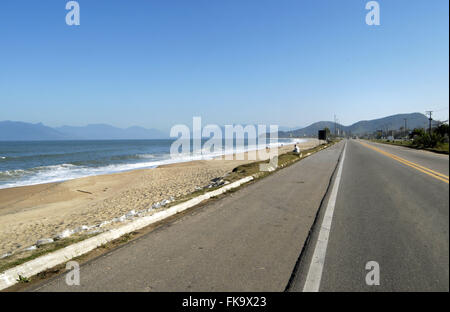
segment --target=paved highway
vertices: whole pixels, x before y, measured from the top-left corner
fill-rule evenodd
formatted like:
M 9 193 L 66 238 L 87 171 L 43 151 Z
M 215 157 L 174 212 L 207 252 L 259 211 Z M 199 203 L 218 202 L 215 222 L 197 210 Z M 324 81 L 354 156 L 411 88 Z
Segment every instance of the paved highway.
M 449 156 L 422 151 L 349 139 L 219 200 L 206 205 L 120 248 L 81 266 L 81 286 L 66 286 L 63 274 L 30 289 L 41 291 L 283 291 L 287 287 L 287 291 L 449 291 Z M 309 242 L 305 244 L 310 228 L 312 230 Z M 313 221 L 319 210 L 318 218 L 313 227 Z M 318 209 L 323 198 L 322 208 Z
M 320 226 L 315 227 L 312 242 L 308 247 L 291 287 L 291 291 L 313 290 L 315 286 L 320 291 L 449 291 L 449 186 L 448 182 L 449 156 L 399 147 L 362 141 L 351 140 L 347 143 L 340 181 L 332 181 L 339 186 L 333 206 L 334 210 L 325 253 L 320 252 L 324 244 L 316 242 L 321 230 Z M 379 282 L 374 285 L 367 285 L 365 277 L 369 276 L 369 284 L 374 281 L 374 266 L 370 265 L 366 268 L 366 264 L 374 260 L 379 266 Z M 317 270 L 320 266 L 322 271 L 317 279 Z M 324 206 L 320 214 L 326 214 Z

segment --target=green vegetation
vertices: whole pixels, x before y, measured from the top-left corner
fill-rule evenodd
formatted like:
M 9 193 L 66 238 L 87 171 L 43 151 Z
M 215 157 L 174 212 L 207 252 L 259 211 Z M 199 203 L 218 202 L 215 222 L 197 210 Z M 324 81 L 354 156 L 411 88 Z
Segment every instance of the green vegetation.
M 256 178 L 261 178 L 266 176 L 272 172 L 266 171 L 261 172 L 259 169 L 260 164 L 269 164 L 269 159 L 264 161 L 259 161 L 241 165 L 233 169 L 233 170 L 230 174 L 226 176 L 226 180 L 232 182 L 248 176 L 252 175 Z M 330 146 L 338 141 L 336 141 L 328 144 L 322 144 L 314 148 L 302 151 L 301 154 L 299 154 L 292 152 L 285 153 L 278 156 L 278 167 L 276 170 L 283 168 L 292 164 L 306 157 L 309 153 L 312 154 L 325 148 Z
M 30 279 L 19 274 L 18 277 L 17 281 L 20 283 L 29 283 L 30 281 Z
M 443 143 L 433 148 L 421 147 L 414 145 L 413 145 L 411 141 L 400 141 L 398 140 L 394 141 L 379 139 L 375 139 L 370 141 L 386 144 L 402 146 L 416 149 L 420 149 L 434 152 L 444 154 L 449 154 L 449 143 Z
M 426 131 L 422 128 L 416 128 L 409 134 L 410 140 L 389 140 L 377 139 L 372 141 L 388 144 L 397 145 L 418 149 L 422 149 L 439 153 L 449 154 L 449 124 L 442 124 L 434 129 L 430 132 L 432 133 Z

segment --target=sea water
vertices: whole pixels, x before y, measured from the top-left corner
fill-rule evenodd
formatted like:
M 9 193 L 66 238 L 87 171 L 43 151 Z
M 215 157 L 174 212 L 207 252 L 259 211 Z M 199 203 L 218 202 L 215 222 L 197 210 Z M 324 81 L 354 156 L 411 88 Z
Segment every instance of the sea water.
M 0 188 L 7 188 L 68 180 L 88 176 L 106 174 L 145 168 L 153 168 L 166 164 L 202 159 L 211 159 L 216 156 L 236 152 L 240 152 L 257 149 L 257 146 L 248 146 L 246 140 L 241 148 L 235 146 L 233 150 L 227 150 L 223 148 L 212 153 L 204 153 L 197 155 L 190 153 L 173 158 L 170 154 L 170 147 L 174 140 L 102 140 L 84 141 L 36 141 L 0 142 Z M 305 140 L 303 139 L 280 139 L 266 143 L 270 146 L 277 146 Z

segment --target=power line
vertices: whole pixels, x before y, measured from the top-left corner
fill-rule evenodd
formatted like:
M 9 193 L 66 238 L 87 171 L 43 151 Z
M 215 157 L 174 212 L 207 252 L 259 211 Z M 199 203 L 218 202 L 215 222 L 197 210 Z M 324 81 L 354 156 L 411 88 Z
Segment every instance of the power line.
M 446 110 L 449 110 L 449 107 L 443 107 L 441 108 L 436 109 L 432 112 L 438 112 Z

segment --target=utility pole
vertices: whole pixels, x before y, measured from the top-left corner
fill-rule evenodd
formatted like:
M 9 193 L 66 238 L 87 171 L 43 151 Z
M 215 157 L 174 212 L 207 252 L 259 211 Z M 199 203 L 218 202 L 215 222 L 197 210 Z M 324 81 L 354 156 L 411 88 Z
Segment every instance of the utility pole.
M 334 134 L 336 138 L 337 136 L 337 127 L 336 118 L 336 114 L 334 114 Z
M 407 118 L 404 118 L 404 125 L 405 123 L 404 129 L 404 133 L 405 131 L 404 137 L 406 138 L 408 133 L 407 128 Z
M 342 128 L 340 122 L 340 121 L 338 118 L 337 120 L 338 134 L 340 138 L 342 135 Z
M 431 136 L 431 129 L 432 115 L 433 111 L 426 111 L 427 114 L 429 114 L 429 133 Z

